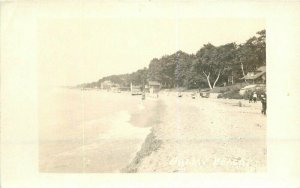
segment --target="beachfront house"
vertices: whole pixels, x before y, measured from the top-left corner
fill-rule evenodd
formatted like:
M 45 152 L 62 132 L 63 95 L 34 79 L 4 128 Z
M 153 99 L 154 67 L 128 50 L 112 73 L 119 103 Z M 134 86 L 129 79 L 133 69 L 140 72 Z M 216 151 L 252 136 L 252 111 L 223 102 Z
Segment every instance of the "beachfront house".
M 148 86 L 150 94 L 156 94 L 160 91 L 161 87 L 161 84 L 159 82 L 155 81 L 149 81 Z
M 131 94 L 132 95 L 141 95 L 142 93 L 142 89 L 140 88 L 143 88 L 139 85 L 133 85 L 132 82 L 130 86 Z
M 265 84 L 266 82 L 266 66 L 262 66 L 260 67 L 254 71 L 250 72 L 248 72 L 245 76 L 240 79 L 242 79 L 254 84 Z

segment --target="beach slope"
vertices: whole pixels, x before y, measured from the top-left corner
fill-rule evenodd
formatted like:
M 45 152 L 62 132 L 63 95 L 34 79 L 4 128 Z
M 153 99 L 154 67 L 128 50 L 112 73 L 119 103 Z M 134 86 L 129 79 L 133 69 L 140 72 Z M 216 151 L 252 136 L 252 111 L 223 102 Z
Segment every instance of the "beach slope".
M 179 98 L 170 96 L 160 96 L 156 110 L 160 112 L 157 116 L 151 132 L 148 136 L 135 158 L 127 167 L 122 170 L 124 172 L 261 172 L 266 170 L 266 117 L 260 113 L 261 103 L 249 103 L 246 101 L 239 102 L 238 100 L 211 99 L 193 99 L 190 97 Z

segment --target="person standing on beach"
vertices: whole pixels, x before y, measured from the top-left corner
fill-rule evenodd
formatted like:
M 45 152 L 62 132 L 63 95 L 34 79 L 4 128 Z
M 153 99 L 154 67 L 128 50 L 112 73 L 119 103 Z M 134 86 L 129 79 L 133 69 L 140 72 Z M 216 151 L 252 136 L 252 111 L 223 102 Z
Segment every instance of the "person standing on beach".
M 253 100 L 253 93 L 250 93 L 249 98 L 249 102 L 250 104 Z
M 267 106 L 266 101 L 266 95 L 264 94 L 262 95 L 261 96 L 262 109 L 261 113 L 265 115 L 266 115 L 266 109 L 267 108 L 266 104 Z
M 256 92 L 254 92 L 252 98 L 254 102 L 255 104 L 257 100 L 257 96 Z

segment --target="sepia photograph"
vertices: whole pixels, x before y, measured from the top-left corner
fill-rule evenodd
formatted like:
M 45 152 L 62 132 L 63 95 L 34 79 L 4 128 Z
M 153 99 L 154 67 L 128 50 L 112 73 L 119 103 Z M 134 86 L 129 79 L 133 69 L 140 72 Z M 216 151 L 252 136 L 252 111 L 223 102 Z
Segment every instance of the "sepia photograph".
M 0 188 L 28 188 L 143 187 L 147 188 L 158 187 L 258 187 L 299 188 L 300 128 L 299 114 L 300 110 L 299 63 L 300 3 L 295 1 L 254 1 L 140 0 L 109 0 L 15 1 L 0 1 L 0 106 L 0 153 Z
M 267 110 L 266 71 L 266 34 L 264 19 L 239 19 L 235 18 L 201 19 L 119 19 L 40 19 L 38 23 L 39 99 L 39 172 L 67 172 L 71 173 L 112 172 L 138 173 L 143 172 L 262 172 L 266 170 L 266 124 Z

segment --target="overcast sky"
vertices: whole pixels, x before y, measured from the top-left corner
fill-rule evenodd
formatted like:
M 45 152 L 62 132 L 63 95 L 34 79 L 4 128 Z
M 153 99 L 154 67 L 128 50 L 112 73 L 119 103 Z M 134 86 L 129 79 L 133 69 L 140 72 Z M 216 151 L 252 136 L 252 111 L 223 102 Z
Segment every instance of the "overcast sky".
M 217 19 L 201 18 L 197 19 L 147 18 L 122 18 L 66 18 L 40 19 L 38 25 L 38 47 L 39 69 L 41 81 L 54 85 L 73 85 L 85 82 L 98 81 L 101 77 L 115 74 L 130 73 L 140 68 L 147 67 L 152 58 L 160 57 L 166 54 L 171 54 L 179 50 L 189 53 L 195 53 L 205 44 L 209 42 L 215 45 L 222 45 L 230 42 L 243 43 L 249 38 L 255 35 L 256 32 L 265 28 L 265 23 L 263 19 Z

